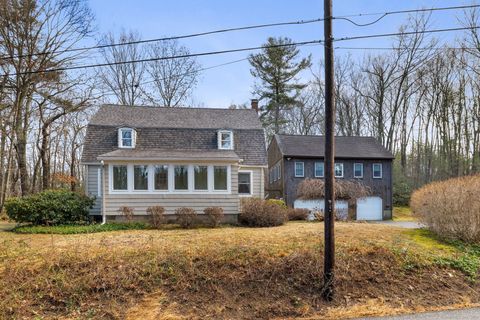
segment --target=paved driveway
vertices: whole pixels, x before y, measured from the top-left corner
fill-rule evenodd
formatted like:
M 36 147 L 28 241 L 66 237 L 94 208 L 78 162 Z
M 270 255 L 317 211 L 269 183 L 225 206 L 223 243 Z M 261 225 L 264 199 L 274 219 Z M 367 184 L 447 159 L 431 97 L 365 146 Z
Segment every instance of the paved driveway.
M 415 229 L 424 227 L 421 223 L 413 221 L 395 221 L 388 220 L 384 221 L 373 221 L 369 223 L 383 224 L 386 225 L 390 225 L 396 227 L 411 229 Z
M 416 314 L 389 317 L 363 318 L 356 320 L 471 320 L 480 319 L 480 308 L 474 308 L 468 309 L 437 312 L 432 312 Z

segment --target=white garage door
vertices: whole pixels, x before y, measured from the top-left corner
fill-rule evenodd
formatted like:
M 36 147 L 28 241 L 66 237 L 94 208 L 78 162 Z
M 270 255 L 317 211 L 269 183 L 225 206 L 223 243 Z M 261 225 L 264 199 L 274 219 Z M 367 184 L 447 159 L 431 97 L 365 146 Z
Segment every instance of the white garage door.
M 324 199 L 310 200 L 304 200 L 298 199 L 294 201 L 294 208 L 308 209 L 311 212 L 307 218 L 309 220 L 315 220 L 314 213 L 315 211 L 319 211 L 324 212 Z M 342 220 L 346 220 L 348 213 L 348 201 L 338 200 L 335 203 L 335 208 L 337 212 L 338 216 L 337 217 Z
M 378 197 L 368 197 L 362 198 L 357 200 L 357 220 L 382 220 L 382 216 L 383 208 L 382 198 Z

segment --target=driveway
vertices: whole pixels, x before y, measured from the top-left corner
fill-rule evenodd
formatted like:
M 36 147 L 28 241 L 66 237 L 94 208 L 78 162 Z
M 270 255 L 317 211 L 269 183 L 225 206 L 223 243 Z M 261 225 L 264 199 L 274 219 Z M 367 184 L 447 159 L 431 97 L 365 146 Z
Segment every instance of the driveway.
M 396 227 L 411 229 L 416 229 L 425 227 L 421 223 L 413 221 L 398 221 L 386 220 L 384 221 L 373 221 L 369 222 L 372 223 L 388 225 Z
M 433 312 L 424 313 L 407 315 L 400 316 L 384 317 L 378 317 L 360 318 L 356 320 L 454 320 L 469 320 L 480 319 L 480 308 L 473 308 L 471 309 L 453 310 L 449 311 Z

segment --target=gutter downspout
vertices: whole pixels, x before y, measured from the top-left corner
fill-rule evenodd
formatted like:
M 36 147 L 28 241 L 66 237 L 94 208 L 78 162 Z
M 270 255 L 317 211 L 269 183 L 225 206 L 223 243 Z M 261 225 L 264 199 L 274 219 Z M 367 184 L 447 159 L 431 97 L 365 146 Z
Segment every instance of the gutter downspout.
M 101 166 L 102 170 L 101 179 L 102 179 L 101 183 L 102 193 L 102 202 L 101 209 L 102 219 L 102 223 L 100 224 L 104 225 L 107 222 L 105 208 L 105 190 L 104 186 L 105 178 L 105 165 L 103 160 L 101 160 Z

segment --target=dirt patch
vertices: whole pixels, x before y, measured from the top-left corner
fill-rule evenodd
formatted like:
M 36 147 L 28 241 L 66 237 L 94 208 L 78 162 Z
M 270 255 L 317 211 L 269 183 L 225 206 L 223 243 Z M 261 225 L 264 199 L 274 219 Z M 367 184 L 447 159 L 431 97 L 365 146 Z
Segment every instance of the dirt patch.
M 429 310 L 448 305 L 465 305 L 479 302 L 479 285 L 470 283 L 461 272 L 436 265 L 421 247 L 417 248 L 404 232 L 395 228 L 376 225 L 343 223 L 337 224 L 336 300 L 328 305 L 320 298 L 322 283 L 322 223 L 291 223 L 283 227 L 263 229 L 225 228 L 213 230 L 204 229 L 183 231 L 134 231 L 97 235 L 30 237 L 9 235 L 11 239 L 5 239 L 0 254 L 0 318 L 29 319 L 38 315 L 51 319 L 64 317 L 102 319 L 232 319 L 341 318 L 419 310 Z

